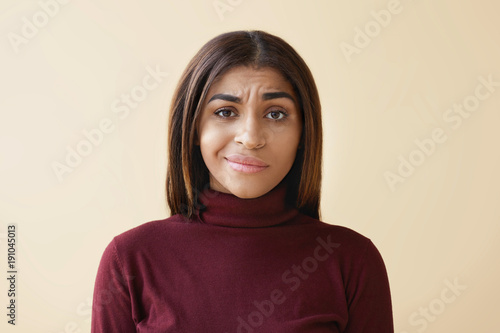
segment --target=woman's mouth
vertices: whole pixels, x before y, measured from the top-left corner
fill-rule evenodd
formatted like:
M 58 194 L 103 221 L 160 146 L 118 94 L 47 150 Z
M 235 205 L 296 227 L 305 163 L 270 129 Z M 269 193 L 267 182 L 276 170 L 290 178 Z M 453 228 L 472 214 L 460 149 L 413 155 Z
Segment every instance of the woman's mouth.
M 229 165 L 236 171 L 247 173 L 254 173 L 262 171 L 266 169 L 269 165 L 263 161 L 259 159 L 254 157 L 241 155 L 237 154 L 233 154 L 225 157 Z

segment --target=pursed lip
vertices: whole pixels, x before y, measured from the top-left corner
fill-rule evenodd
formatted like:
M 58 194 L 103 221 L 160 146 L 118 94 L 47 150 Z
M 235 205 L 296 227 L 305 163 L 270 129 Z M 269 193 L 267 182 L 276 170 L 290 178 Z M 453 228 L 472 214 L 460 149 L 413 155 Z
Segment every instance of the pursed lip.
M 225 157 L 228 161 L 245 165 L 252 166 L 265 167 L 269 166 L 268 164 L 261 160 L 255 157 L 248 156 L 237 154 L 232 154 Z

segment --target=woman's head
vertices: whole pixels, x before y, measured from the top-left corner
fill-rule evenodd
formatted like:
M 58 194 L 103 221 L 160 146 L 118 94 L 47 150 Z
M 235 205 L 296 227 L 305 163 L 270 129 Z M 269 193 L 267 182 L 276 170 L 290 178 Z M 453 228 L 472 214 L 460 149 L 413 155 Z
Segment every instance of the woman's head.
M 306 64 L 290 45 L 278 37 L 259 31 L 237 31 L 219 35 L 204 45 L 191 61 L 181 77 L 172 101 L 169 128 L 169 159 L 166 184 L 167 198 L 172 214 L 180 213 L 188 217 L 195 212 L 199 193 L 209 186 L 216 190 L 232 193 L 243 198 L 258 197 L 268 192 L 284 179 L 288 186 L 287 199 L 302 212 L 313 217 L 319 217 L 319 206 L 321 178 L 322 144 L 321 109 L 315 82 Z M 255 159 L 249 163 L 255 166 L 241 166 L 248 157 Z
M 295 160 L 301 137 L 303 123 L 302 114 L 292 86 L 278 71 L 271 67 L 256 68 L 245 66 L 239 66 L 232 68 L 213 82 L 201 108 L 196 134 L 196 144 L 199 145 L 203 160 L 209 172 L 210 188 L 222 192 L 231 193 L 241 198 L 255 198 L 267 193 L 281 182 L 290 170 Z

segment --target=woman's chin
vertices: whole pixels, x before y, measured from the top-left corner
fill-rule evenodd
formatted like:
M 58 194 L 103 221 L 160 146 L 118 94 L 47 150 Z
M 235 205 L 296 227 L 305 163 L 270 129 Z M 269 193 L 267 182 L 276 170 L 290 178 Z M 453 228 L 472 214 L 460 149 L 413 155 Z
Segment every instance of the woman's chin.
M 240 186 L 230 187 L 229 190 L 232 194 L 242 199 L 251 199 L 260 197 L 264 195 L 269 192 L 272 188 L 273 187 L 269 188 L 269 186 L 255 186 L 255 184 L 250 184 L 252 185 Z

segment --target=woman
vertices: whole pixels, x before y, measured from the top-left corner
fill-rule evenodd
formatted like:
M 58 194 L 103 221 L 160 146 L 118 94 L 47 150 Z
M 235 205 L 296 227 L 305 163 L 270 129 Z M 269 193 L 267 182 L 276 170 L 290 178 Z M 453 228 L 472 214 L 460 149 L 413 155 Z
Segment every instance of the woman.
M 322 152 L 321 108 L 314 80 L 306 64 L 293 48 L 280 38 L 261 31 L 238 31 L 219 35 L 204 45 L 191 61 L 180 80 L 172 102 L 169 129 L 169 159 L 166 183 L 167 200 L 171 211 L 169 218 L 143 224 L 114 238 L 104 252 L 97 275 L 94 294 L 92 332 L 287 332 L 393 332 L 392 310 L 388 279 L 382 258 L 370 240 L 350 229 L 321 222 L 319 212 Z

